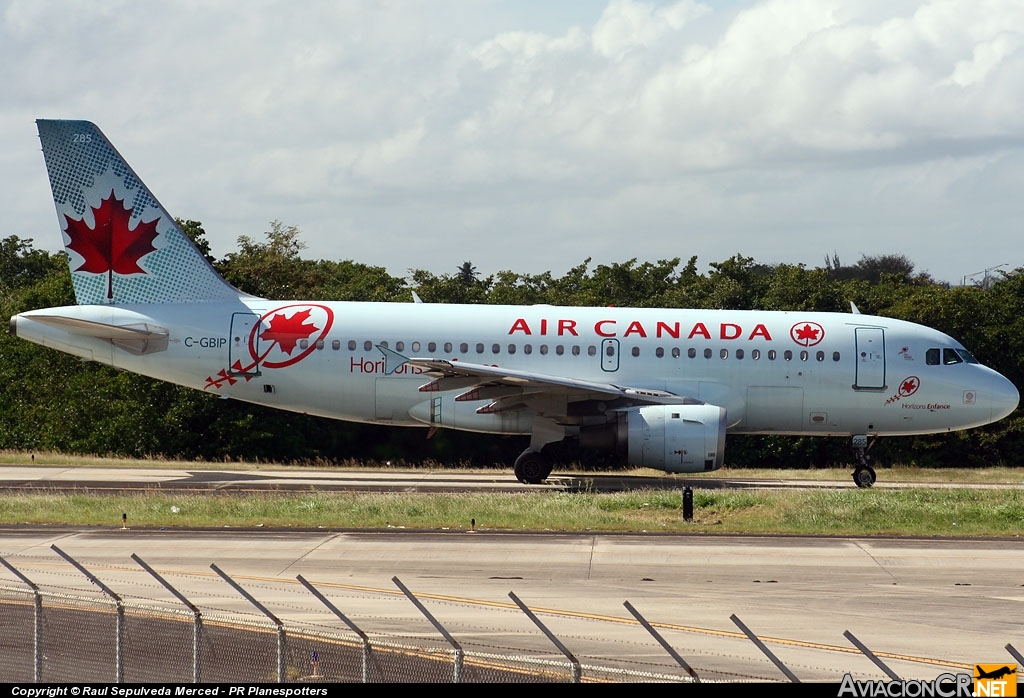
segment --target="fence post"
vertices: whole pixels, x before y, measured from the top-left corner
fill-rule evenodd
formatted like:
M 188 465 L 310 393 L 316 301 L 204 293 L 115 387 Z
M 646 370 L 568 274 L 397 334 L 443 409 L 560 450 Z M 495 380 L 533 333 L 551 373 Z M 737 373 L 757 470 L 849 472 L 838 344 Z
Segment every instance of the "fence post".
M 580 663 L 577 659 L 545 625 L 540 620 L 513 592 L 509 592 L 509 596 L 526 615 L 567 658 L 570 662 L 572 666 L 572 671 L 573 683 L 580 683 L 582 679 L 582 671 Z
M 116 675 L 115 683 L 123 683 L 123 644 L 124 608 L 121 598 L 69 555 L 53 544 L 50 548 L 61 556 L 101 589 L 107 595 L 114 600 L 116 613 L 115 646 Z
M 200 679 L 201 643 L 201 626 L 202 622 L 200 610 L 158 573 L 137 555 L 133 553 L 131 557 L 179 600 L 189 608 L 193 614 L 193 683 L 198 683 Z
M 42 649 L 41 645 L 42 635 L 42 609 L 41 596 L 38 586 L 2 557 L 0 557 L 0 562 L 32 590 L 34 599 L 34 624 L 33 647 L 33 660 L 34 682 L 39 684 L 42 680 L 41 676 L 42 670 Z
M 800 681 L 767 647 L 758 637 L 749 630 L 749 628 L 734 614 L 729 617 L 740 629 L 765 655 L 768 659 L 794 683 L 800 683 Z
M 278 638 L 277 649 L 278 654 L 277 661 L 277 681 L 282 684 L 285 680 L 285 641 L 286 637 L 283 623 L 272 613 L 251 595 L 247 592 L 230 577 L 214 564 L 209 566 L 223 579 L 255 607 L 270 619 L 277 627 L 277 634 Z
M 893 681 L 899 681 L 902 679 L 884 663 L 868 648 L 855 637 L 849 630 L 843 632 L 845 637 L 889 677 Z
M 461 646 L 418 600 L 407 587 L 404 586 L 397 576 L 391 579 L 407 597 L 449 643 L 455 650 L 455 660 L 453 670 L 453 679 L 454 683 L 460 683 L 462 678 L 464 659 L 464 652 Z
M 659 643 L 677 662 L 691 677 L 695 683 L 700 683 L 700 679 L 694 670 L 690 666 L 668 643 L 642 615 L 627 601 L 624 602 L 624 606 Z
M 302 575 L 298 575 L 297 580 L 301 583 L 319 600 L 331 611 L 338 617 L 354 632 L 360 637 L 363 645 L 362 660 L 362 683 L 369 683 L 369 662 L 370 646 L 368 636 L 308 581 Z

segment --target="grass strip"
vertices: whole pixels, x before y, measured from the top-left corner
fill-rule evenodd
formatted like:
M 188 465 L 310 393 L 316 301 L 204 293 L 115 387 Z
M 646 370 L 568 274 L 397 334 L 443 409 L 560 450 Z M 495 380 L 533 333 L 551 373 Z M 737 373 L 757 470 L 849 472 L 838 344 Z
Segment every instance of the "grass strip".
M 679 491 L 639 490 L 617 493 L 566 493 L 558 492 L 421 494 L 417 493 L 283 492 L 252 494 L 203 494 L 159 492 L 115 495 L 85 491 L 78 493 L 9 493 L 0 499 L 0 525 L 63 525 L 120 528 L 122 512 L 128 514 L 128 525 L 135 528 L 280 528 L 468 530 L 474 518 L 477 530 L 668 532 L 883 536 L 1018 537 L 1024 528 L 1024 490 L 911 488 L 898 490 L 694 491 L 694 521 L 683 521 Z

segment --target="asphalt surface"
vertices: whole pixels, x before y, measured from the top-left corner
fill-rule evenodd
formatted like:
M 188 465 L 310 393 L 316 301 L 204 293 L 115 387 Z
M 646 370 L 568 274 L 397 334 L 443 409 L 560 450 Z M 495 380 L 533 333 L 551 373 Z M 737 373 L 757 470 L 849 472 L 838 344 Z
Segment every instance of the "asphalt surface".
M 0 555 L 47 591 L 97 595 L 95 586 L 50 548 L 56 544 L 127 600 L 181 606 L 130 557 L 136 553 L 206 612 L 264 618 L 210 568 L 214 562 L 283 620 L 343 632 L 347 630 L 295 578 L 303 574 L 373 638 L 444 645 L 443 640 L 392 581 L 399 577 L 466 649 L 517 657 L 560 659 L 562 655 L 509 597 L 514 592 L 582 662 L 669 675 L 685 673 L 623 606 L 628 600 L 705 679 L 774 681 L 786 679 L 729 617 L 738 616 L 801 681 L 839 681 L 847 671 L 858 679 L 884 679 L 886 675 L 843 635 L 848 630 L 901 677 L 930 679 L 945 671 L 968 671 L 974 663 L 1013 662 L 1004 645 L 1024 649 L 1024 543 L 1020 540 L 927 540 L 784 537 L 485 532 L 177 531 L 12 527 L 0 530 Z M 42 466 L 0 467 L 0 488 L 23 490 L 180 490 L 237 492 L 302 489 L 435 492 L 480 490 L 521 491 L 525 488 L 508 472 L 380 471 L 130 469 Z M 709 488 L 853 488 L 853 482 L 789 481 L 766 478 L 555 476 L 539 489 L 609 491 L 647 487 L 678 489 L 687 484 Z M 0 587 L 25 588 L 13 574 L 0 567 Z M 883 480 L 876 487 L 921 486 Z
M 803 681 L 839 681 L 846 671 L 861 679 L 884 679 L 886 675 L 843 636 L 848 630 L 903 678 L 931 679 L 944 671 L 968 670 L 973 663 L 1013 662 L 1003 646 L 1024 647 L 1024 543 L 1018 540 L 984 541 L 531 533 L 310 532 L 73 530 L 36 528 L 0 530 L 0 555 L 44 589 L 96 595 L 96 587 L 49 547 L 55 543 L 125 599 L 181 606 L 129 556 L 136 553 L 205 611 L 261 615 L 210 568 L 213 562 L 280 618 L 342 631 L 346 628 L 295 580 L 300 573 L 373 637 L 444 644 L 439 635 L 395 585 L 397 576 L 467 650 L 556 659 L 562 655 L 510 599 L 511 591 L 583 662 L 679 675 L 681 670 L 623 606 L 628 600 L 705 679 L 784 681 L 784 675 L 744 636 L 730 617 L 735 614 Z M 0 569 L 0 584 L 16 588 L 21 584 L 10 572 Z
M 111 468 L 76 466 L 0 466 L 0 490 L 20 489 L 71 490 L 85 489 L 130 491 L 159 489 L 205 491 L 343 490 L 348 491 L 409 491 L 430 492 L 543 490 L 609 492 L 646 488 L 678 490 L 687 485 L 708 489 L 848 489 L 856 487 L 850 478 L 832 481 L 733 476 L 721 477 L 586 475 L 565 475 L 554 473 L 543 485 L 523 485 L 517 481 L 511 471 L 465 472 L 454 470 L 339 470 L 253 468 L 242 470 L 225 470 L 162 468 Z M 932 487 L 950 487 L 1024 489 L 1024 485 L 899 482 L 886 480 L 886 471 L 880 471 L 877 488 Z

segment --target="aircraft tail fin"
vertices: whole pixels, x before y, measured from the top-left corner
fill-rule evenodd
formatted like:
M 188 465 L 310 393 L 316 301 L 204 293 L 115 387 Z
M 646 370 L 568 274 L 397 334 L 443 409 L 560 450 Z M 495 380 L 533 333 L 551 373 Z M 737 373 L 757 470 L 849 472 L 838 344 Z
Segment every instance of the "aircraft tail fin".
M 244 295 L 224 281 L 98 128 L 88 121 L 37 120 L 38 130 L 65 248 L 68 254 L 75 294 L 78 304 L 181 303 L 236 299 Z

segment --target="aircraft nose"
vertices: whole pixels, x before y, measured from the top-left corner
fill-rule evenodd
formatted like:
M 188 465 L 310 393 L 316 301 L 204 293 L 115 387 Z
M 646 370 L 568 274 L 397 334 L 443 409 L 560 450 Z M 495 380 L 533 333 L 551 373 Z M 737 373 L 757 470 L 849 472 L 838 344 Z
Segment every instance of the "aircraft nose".
M 992 420 L 997 421 L 1011 414 L 1018 406 L 1020 397 L 1019 392 L 1012 382 L 1000 374 L 997 374 L 997 379 L 992 389 Z

